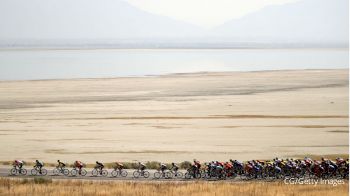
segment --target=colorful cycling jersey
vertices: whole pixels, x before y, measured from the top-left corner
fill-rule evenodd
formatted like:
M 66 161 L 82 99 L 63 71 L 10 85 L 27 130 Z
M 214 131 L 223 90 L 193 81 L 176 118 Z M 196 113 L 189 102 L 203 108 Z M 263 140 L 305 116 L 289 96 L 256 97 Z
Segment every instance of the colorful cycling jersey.
M 24 162 L 20 160 L 15 160 L 14 163 L 16 165 L 23 165 Z
M 83 163 L 80 161 L 75 161 L 74 166 L 79 167 L 83 167 Z

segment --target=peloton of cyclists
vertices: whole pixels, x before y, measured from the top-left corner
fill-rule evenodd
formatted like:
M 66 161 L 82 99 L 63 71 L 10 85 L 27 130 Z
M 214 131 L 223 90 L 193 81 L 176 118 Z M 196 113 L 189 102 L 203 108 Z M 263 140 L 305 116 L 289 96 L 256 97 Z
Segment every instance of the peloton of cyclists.
M 284 160 L 277 157 L 272 160 L 258 161 L 260 160 L 253 160 L 243 163 L 239 161 L 230 159 L 230 160 L 226 162 L 212 161 L 205 164 L 206 168 L 205 169 L 205 175 L 214 176 L 218 176 L 225 175 L 226 178 L 235 175 L 242 175 L 249 172 L 254 178 L 270 175 L 276 175 L 275 177 L 278 178 L 276 174 L 289 175 L 304 175 L 308 173 L 321 177 L 334 177 L 340 175 L 345 179 L 348 175 L 349 164 L 348 159 L 336 158 L 334 161 L 323 157 L 319 160 L 313 160 L 307 156 L 303 159 L 298 159 L 288 158 Z M 194 178 L 198 178 L 204 171 L 201 171 L 201 164 L 198 160 L 194 159 L 188 171 L 190 171 Z M 162 163 L 159 163 L 159 170 L 164 174 L 166 170 L 174 171 L 176 175 L 180 167 L 176 163 L 171 163 L 168 168 L 166 164 Z M 20 160 L 14 160 L 13 165 L 16 169 L 21 170 L 24 165 L 24 161 Z M 73 167 L 78 169 L 80 175 L 81 175 L 84 164 L 80 161 L 75 161 Z M 35 168 L 41 173 L 44 166 L 43 162 L 39 160 L 35 160 Z M 105 166 L 102 162 L 96 161 L 95 169 L 100 169 L 101 174 Z M 142 174 L 146 168 L 145 164 L 138 162 L 138 169 Z M 125 167 L 121 162 L 115 162 L 116 167 L 114 168 L 121 170 Z M 66 164 L 57 159 L 57 168 L 64 168 Z

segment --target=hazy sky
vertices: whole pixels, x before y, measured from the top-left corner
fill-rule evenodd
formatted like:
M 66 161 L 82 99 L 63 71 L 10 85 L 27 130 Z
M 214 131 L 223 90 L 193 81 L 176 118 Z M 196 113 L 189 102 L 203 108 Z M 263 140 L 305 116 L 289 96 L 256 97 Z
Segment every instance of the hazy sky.
M 283 4 L 291 2 L 295 2 L 299 0 L 124 0 L 139 8 L 152 13 L 163 15 L 176 19 L 181 20 L 204 27 L 208 28 L 219 25 L 231 19 L 235 19 L 243 16 L 247 14 L 258 10 L 266 6 L 273 5 Z
M 348 10 L 349 0 L 0 0 L 0 45 L 10 45 L 15 43 L 24 44 L 23 40 L 29 40 L 28 43 L 38 44 L 47 40 L 74 40 L 81 43 L 91 40 L 104 44 L 108 42 L 103 40 L 152 40 L 168 40 L 175 41 L 182 40 L 194 42 L 214 42 L 220 41 L 228 43 L 236 42 L 295 43 L 348 43 Z

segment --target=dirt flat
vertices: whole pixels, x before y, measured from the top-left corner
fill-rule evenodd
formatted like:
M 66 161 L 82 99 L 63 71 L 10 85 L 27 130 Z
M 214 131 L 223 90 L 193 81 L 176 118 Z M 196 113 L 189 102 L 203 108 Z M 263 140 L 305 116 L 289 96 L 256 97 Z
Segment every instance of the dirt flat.
M 93 162 L 99 160 L 107 162 L 116 161 L 182 161 L 196 158 L 202 160 L 226 160 L 231 158 L 244 160 L 308 154 L 347 154 L 349 141 L 348 90 L 349 75 L 347 70 L 312 70 L 210 73 L 176 74 L 163 76 L 98 79 L 48 80 L 26 81 L 0 81 L 0 160 L 22 159 L 27 160 L 43 159 L 51 163 L 58 159 L 69 161 L 80 159 L 86 162 Z

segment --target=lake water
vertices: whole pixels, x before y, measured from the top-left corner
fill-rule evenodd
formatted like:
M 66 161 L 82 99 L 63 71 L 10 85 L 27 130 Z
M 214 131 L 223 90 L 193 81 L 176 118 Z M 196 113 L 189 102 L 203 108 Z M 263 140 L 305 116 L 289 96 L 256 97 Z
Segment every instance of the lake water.
M 126 76 L 137 76 L 156 75 L 174 73 L 182 73 L 208 71 L 247 71 L 270 70 L 301 69 L 324 69 L 349 68 L 349 58 L 348 49 L 163 49 L 155 50 L 151 49 L 147 50 L 135 49 L 91 49 L 89 50 L 0 50 L 0 80 L 18 80 L 41 79 L 92 78 Z

